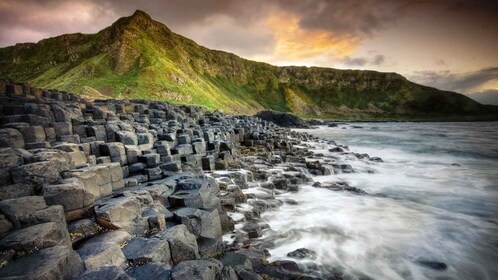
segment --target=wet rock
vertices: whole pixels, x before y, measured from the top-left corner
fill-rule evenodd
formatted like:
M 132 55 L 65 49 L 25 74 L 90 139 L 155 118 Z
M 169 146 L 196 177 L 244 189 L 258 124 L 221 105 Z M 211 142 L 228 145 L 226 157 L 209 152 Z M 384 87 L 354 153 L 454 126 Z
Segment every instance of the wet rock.
M 233 268 L 236 272 L 243 270 L 252 271 L 253 269 L 252 263 L 250 259 L 245 254 L 234 252 L 229 252 L 224 254 L 220 260 L 223 264 L 224 266 L 228 266 Z
M 314 260 L 315 258 L 316 260 L 317 256 L 316 252 L 313 251 L 306 248 L 300 248 L 288 253 L 287 256 L 290 257 L 298 259 L 305 259 L 305 258 Z
M 262 226 L 258 223 L 253 221 L 246 223 L 241 229 L 247 233 L 249 238 L 257 238 L 262 236 L 263 234 L 263 230 Z
M 85 270 L 81 259 L 78 254 L 69 247 L 65 246 L 55 246 L 50 248 L 40 250 L 32 254 L 26 255 L 21 257 L 1 268 L 0 269 L 0 274 L 2 278 L 9 279 L 32 279 L 41 280 L 64 279 L 69 279 L 79 275 Z
M 205 259 L 206 258 L 216 258 L 220 256 L 224 251 L 225 247 L 223 242 L 219 239 L 207 238 L 202 237 L 197 239 L 198 243 L 198 244 L 200 256 Z
M 447 265 L 445 263 L 437 261 L 425 260 L 421 259 L 423 260 L 417 260 L 416 263 L 422 266 L 433 269 L 434 270 L 445 270 L 447 269 Z
M 271 278 L 280 279 L 299 279 L 304 277 L 303 273 L 298 264 L 292 261 L 276 261 L 262 267 L 258 272 Z
M 329 190 L 338 191 L 346 191 L 358 194 L 366 194 L 368 193 L 358 188 L 351 186 L 344 182 L 314 182 L 313 187 L 329 189 Z

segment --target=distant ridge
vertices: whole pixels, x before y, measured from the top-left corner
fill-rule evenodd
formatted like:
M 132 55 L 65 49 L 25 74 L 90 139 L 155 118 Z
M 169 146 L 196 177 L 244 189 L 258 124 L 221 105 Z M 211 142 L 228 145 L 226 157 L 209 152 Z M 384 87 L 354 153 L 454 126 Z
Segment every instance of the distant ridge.
M 90 92 L 94 90 L 103 95 L 118 98 L 140 98 L 164 100 L 180 103 L 200 105 L 212 109 L 219 109 L 225 112 L 251 114 L 267 109 L 292 113 L 305 117 L 348 119 L 400 119 L 475 120 L 498 119 L 498 107 L 482 105 L 463 95 L 424 86 L 411 82 L 399 74 L 314 67 L 279 67 L 264 63 L 247 60 L 230 53 L 208 49 L 183 36 L 174 33 L 164 25 L 154 20 L 143 11 L 136 11 L 133 15 L 119 19 L 110 26 L 95 34 L 68 34 L 42 40 L 37 43 L 24 43 L 0 49 L 0 76 L 9 77 L 40 87 L 60 89 L 75 92 Z

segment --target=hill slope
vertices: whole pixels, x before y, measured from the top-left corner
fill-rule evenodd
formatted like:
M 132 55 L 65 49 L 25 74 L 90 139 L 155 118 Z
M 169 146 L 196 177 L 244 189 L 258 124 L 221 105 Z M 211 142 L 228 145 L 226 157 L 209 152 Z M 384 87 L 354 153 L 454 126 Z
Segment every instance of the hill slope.
M 385 73 L 312 67 L 277 67 L 264 63 L 247 60 L 230 53 L 207 49 L 191 40 L 174 33 L 164 25 L 153 20 L 145 12 L 137 11 L 131 16 L 119 19 L 112 25 L 95 34 L 69 34 L 43 40 L 37 43 L 25 43 L 0 49 L 0 75 L 28 82 L 35 86 L 61 89 L 74 92 L 90 87 L 108 96 L 118 98 L 142 98 L 166 100 L 178 103 L 195 104 L 232 113 L 254 113 L 264 108 L 295 113 L 302 116 L 349 118 L 403 117 L 410 118 L 445 118 L 470 116 L 482 118 L 497 111 L 493 107 L 480 104 L 463 95 L 418 85 L 395 73 Z

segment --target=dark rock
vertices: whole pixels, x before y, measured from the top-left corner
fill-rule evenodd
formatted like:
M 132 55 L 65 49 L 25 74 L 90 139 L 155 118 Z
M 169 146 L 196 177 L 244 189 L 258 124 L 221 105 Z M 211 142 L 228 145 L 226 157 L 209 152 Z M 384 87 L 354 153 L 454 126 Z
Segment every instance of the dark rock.
M 305 248 L 301 248 L 299 249 L 295 249 L 297 250 L 288 253 L 287 256 L 290 257 L 298 259 L 305 259 L 305 258 L 314 260 L 315 258 L 316 260 L 317 256 L 316 252 L 313 251 Z
M 171 256 L 170 249 L 168 241 L 155 238 L 146 239 L 148 238 L 137 237 L 129 240 L 127 244 L 123 249 L 126 259 L 134 265 L 139 265 L 150 262 L 158 262 L 166 264 L 171 266 Z
M 84 271 L 84 267 L 82 261 L 76 252 L 69 247 L 65 246 L 56 246 L 49 248 L 40 250 L 32 254 L 21 257 L 1 268 L 0 269 L 0 274 L 2 278 L 9 279 L 32 279 L 41 280 L 64 279 L 69 279 L 79 275 Z
M 177 264 L 183 261 L 195 259 L 199 258 L 198 246 L 195 235 L 190 233 L 185 225 L 178 225 L 167 229 L 158 233 L 154 237 L 162 240 L 166 240 L 169 242 L 173 263 Z
M 128 275 L 132 277 L 132 278 L 136 280 L 165 279 L 171 279 L 171 267 L 162 263 L 152 262 L 143 265 L 132 267 L 127 271 Z M 187 279 L 189 278 L 184 278 Z
M 345 182 L 325 182 L 319 183 L 321 182 L 314 182 L 313 187 L 329 189 L 329 190 L 338 191 L 345 191 L 352 192 L 358 194 L 368 194 L 365 191 L 355 187 L 351 186 L 350 186 Z
M 115 243 L 103 242 L 97 242 L 93 243 L 88 243 L 84 245 L 79 249 L 77 251 L 83 261 L 85 265 L 86 269 L 96 269 L 105 266 L 116 266 L 122 268 L 124 268 L 126 264 L 126 259 L 119 245 Z
M 447 269 L 447 265 L 445 263 L 437 261 L 425 260 L 417 260 L 416 263 L 425 267 L 432 268 L 430 269 L 437 270 L 445 270 Z
M 312 127 L 307 123 L 298 117 L 294 115 L 286 113 L 273 111 L 259 111 L 255 116 L 260 118 L 266 121 L 272 122 L 282 127 L 308 128 Z
M 218 278 L 221 274 L 223 266 L 220 261 L 213 259 L 208 259 L 206 260 L 193 260 L 181 262 L 172 269 L 172 276 L 171 274 L 173 280 L 193 279 L 206 280 L 213 280 Z
M 50 222 L 35 225 L 17 230 L 11 232 L 0 240 L 0 250 L 10 250 L 10 249 L 18 251 L 31 251 L 50 247 L 59 245 L 70 246 L 71 244 L 68 232 L 65 224 Z
M 123 269 L 115 266 L 105 266 L 96 269 L 90 270 L 88 270 L 74 280 L 99 280 L 103 279 L 108 280 L 130 280 L 134 279 L 132 278 L 125 273 Z

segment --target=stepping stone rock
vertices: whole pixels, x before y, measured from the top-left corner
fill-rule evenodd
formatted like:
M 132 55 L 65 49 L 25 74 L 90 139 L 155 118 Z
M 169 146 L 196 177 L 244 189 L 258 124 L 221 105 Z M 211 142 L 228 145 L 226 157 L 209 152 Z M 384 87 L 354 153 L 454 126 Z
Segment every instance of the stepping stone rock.
M 119 245 L 115 243 L 101 242 L 95 243 L 89 243 L 84 245 L 79 249 L 77 251 L 83 261 L 85 265 L 86 269 L 94 269 L 105 266 L 116 266 L 122 268 L 124 268 L 126 264 L 126 259 Z
M 64 211 L 67 212 L 78 209 L 83 208 L 90 206 L 94 204 L 95 198 L 93 194 L 89 192 L 77 178 L 70 178 L 62 181 L 62 184 L 50 185 L 43 187 L 42 194 L 46 201 L 48 205 L 61 205 L 64 207 Z
M 30 251 L 60 245 L 70 246 L 71 244 L 66 226 L 64 224 L 53 222 L 44 223 L 17 230 L 11 232 L 0 240 L 0 250 L 7 250 L 12 249 L 18 251 Z
M 137 280 L 164 279 L 171 279 L 171 267 L 162 263 L 153 262 L 143 265 L 137 266 L 130 268 L 127 272 L 130 276 Z M 196 279 L 194 278 L 190 278 L 191 280 Z
M 119 198 L 114 198 L 107 201 L 102 204 L 96 206 L 95 210 L 97 218 L 97 222 L 102 226 L 109 229 L 124 229 L 128 231 L 133 229 L 134 220 L 141 217 L 141 210 L 140 201 L 134 197 L 117 197 Z
M 181 262 L 172 269 L 172 276 L 171 274 L 173 280 L 195 279 L 204 280 L 212 280 L 217 279 L 220 275 L 222 271 L 223 266 L 221 262 L 217 260 L 213 259 L 208 259 L 206 260 L 193 260 Z
M 127 244 L 123 249 L 126 259 L 134 265 L 138 265 L 143 264 L 150 262 L 158 262 L 166 264 L 171 266 L 171 256 L 170 249 L 168 241 L 155 238 L 146 239 L 148 238 L 137 237 L 129 240 Z
M 158 238 L 162 240 L 166 240 L 169 242 L 173 263 L 176 264 L 186 260 L 190 260 L 199 258 L 198 247 L 196 237 L 188 231 L 186 225 L 177 225 L 171 228 L 170 228 L 158 233 L 154 237 Z
M 84 273 L 75 279 L 76 280 L 103 280 L 101 279 L 110 280 L 130 280 L 134 279 L 127 275 L 124 270 L 118 267 L 114 266 L 105 266 L 96 269 L 88 270 Z
M 54 279 L 68 279 L 81 274 L 84 270 L 84 266 L 82 261 L 78 254 L 69 247 L 65 246 L 56 246 L 49 248 L 40 250 L 31 254 L 21 257 L 1 268 L 0 269 L 0 278 L 5 279 L 51 280 Z

